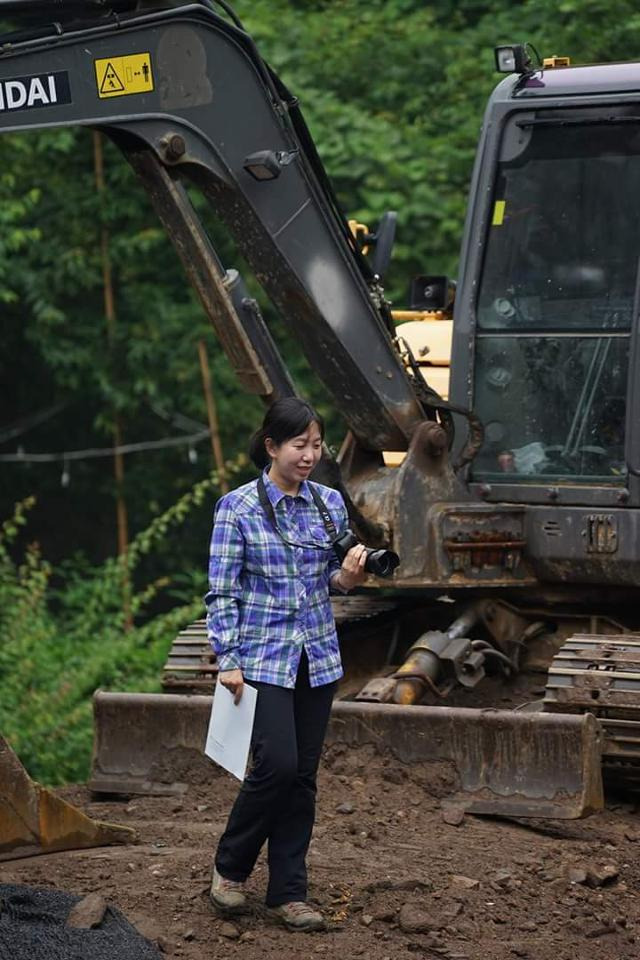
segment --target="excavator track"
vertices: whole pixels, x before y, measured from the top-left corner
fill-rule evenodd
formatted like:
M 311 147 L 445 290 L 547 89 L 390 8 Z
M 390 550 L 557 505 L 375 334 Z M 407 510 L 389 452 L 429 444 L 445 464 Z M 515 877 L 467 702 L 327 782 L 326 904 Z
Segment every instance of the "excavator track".
M 640 634 L 598 635 L 577 634 L 568 640 L 553 659 L 549 670 L 543 708 L 545 712 L 566 713 L 592 713 L 598 718 L 604 730 L 603 759 L 603 773 L 606 784 L 613 789 L 640 794 Z

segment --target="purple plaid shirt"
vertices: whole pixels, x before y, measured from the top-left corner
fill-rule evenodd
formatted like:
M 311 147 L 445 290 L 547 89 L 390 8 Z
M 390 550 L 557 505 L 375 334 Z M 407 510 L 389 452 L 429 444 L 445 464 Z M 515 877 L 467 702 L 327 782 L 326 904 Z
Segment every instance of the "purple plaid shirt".
M 308 656 L 311 687 L 327 684 L 343 676 L 334 618 L 329 597 L 330 577 L 341 568 L 306 481 L 302 483 L 297 497 L 285 495 L 264 472 L 265 486 L 283 536 L 295 544 L 315 543 L 323 545 L 322 549 L 286 545 L 274 530 L 259 502 L 256 479 L 222 497 L 216 507 L 210 548 L 209 575 L 210 589 L 205 598 L 208 637 L 217 656 L 220 670 L 240 668 L 247 679 L 293 689 L 303 647 Z M 330 513 L 340 535 L 348 526 L 345 504 L 340 492 L 320 484 L 315 484 Z

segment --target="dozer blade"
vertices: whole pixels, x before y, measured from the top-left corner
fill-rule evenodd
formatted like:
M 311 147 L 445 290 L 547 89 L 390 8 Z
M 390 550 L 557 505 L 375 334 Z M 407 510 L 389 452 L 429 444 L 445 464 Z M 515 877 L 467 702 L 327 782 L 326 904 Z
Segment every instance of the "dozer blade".
M 468 812 L 526 817 L 579 818 L 603 808 L 601 765 L 601 726 L 590 713 L 581 716 L 454 708 L 335 702 L 326 742 L 342 742 L 352 746 L 371 744 L 405 764 L 436 762 L 445 766 L 452 785 L 451 798 Z M 183 793 L 191 779 L 202 774 L 203 750 L 211 707 L 211 697 L 195 695 L 97 693 L 94 697 L 95 740 L 94 765 L 89 787 L 96 792 L 164 794 Z
M 0 736 L 0 861 L 57 851 L 131 842 L 135 837 L 135 830 L 91 819 L 44 787 L 32 780 L 5 739 Z
M 332 739 L 354 746 L 364 744 L 385 745 L 399 761 L 407 764 L 437 762 L 444 764 L 455 786 L 449 798 L 469 813 L 541 818 L 573 819 L 584 817 L 603 808 L 604 802 L 601 767 L 602 733 L 599 722 L 591 715 L 564 715 L 446 707 L 399 706 L 367 703 L 337 703 L 332 718 Z

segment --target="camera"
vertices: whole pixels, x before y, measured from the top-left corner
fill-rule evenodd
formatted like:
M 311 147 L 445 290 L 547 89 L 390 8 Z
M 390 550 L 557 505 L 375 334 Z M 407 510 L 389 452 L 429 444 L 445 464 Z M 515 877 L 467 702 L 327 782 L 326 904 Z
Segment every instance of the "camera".
M 390 577 L 400 562 L 399 556 L 394 551 L 383 549 L 374 549 L 366 547 L 365 571 L 382 578 Z M 353 547 L 359 544 L 359 540 L 351 530 L 347 530 L 343 535 L 334 541 L 332 545 L 338 559 L 342 562 L 347 552 Z

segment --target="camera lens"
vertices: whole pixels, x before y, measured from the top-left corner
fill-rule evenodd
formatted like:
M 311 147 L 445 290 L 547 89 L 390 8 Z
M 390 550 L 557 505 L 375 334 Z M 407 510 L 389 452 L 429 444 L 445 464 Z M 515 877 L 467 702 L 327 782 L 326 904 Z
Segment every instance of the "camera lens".
M 367 549 L 367 556 L 365 564 L 365 570 L 371 573 L 375 576 L 383 578 L 390 577 L 399 564 L 399 557 L 395 552 L 388 550 L 379 550 Z

